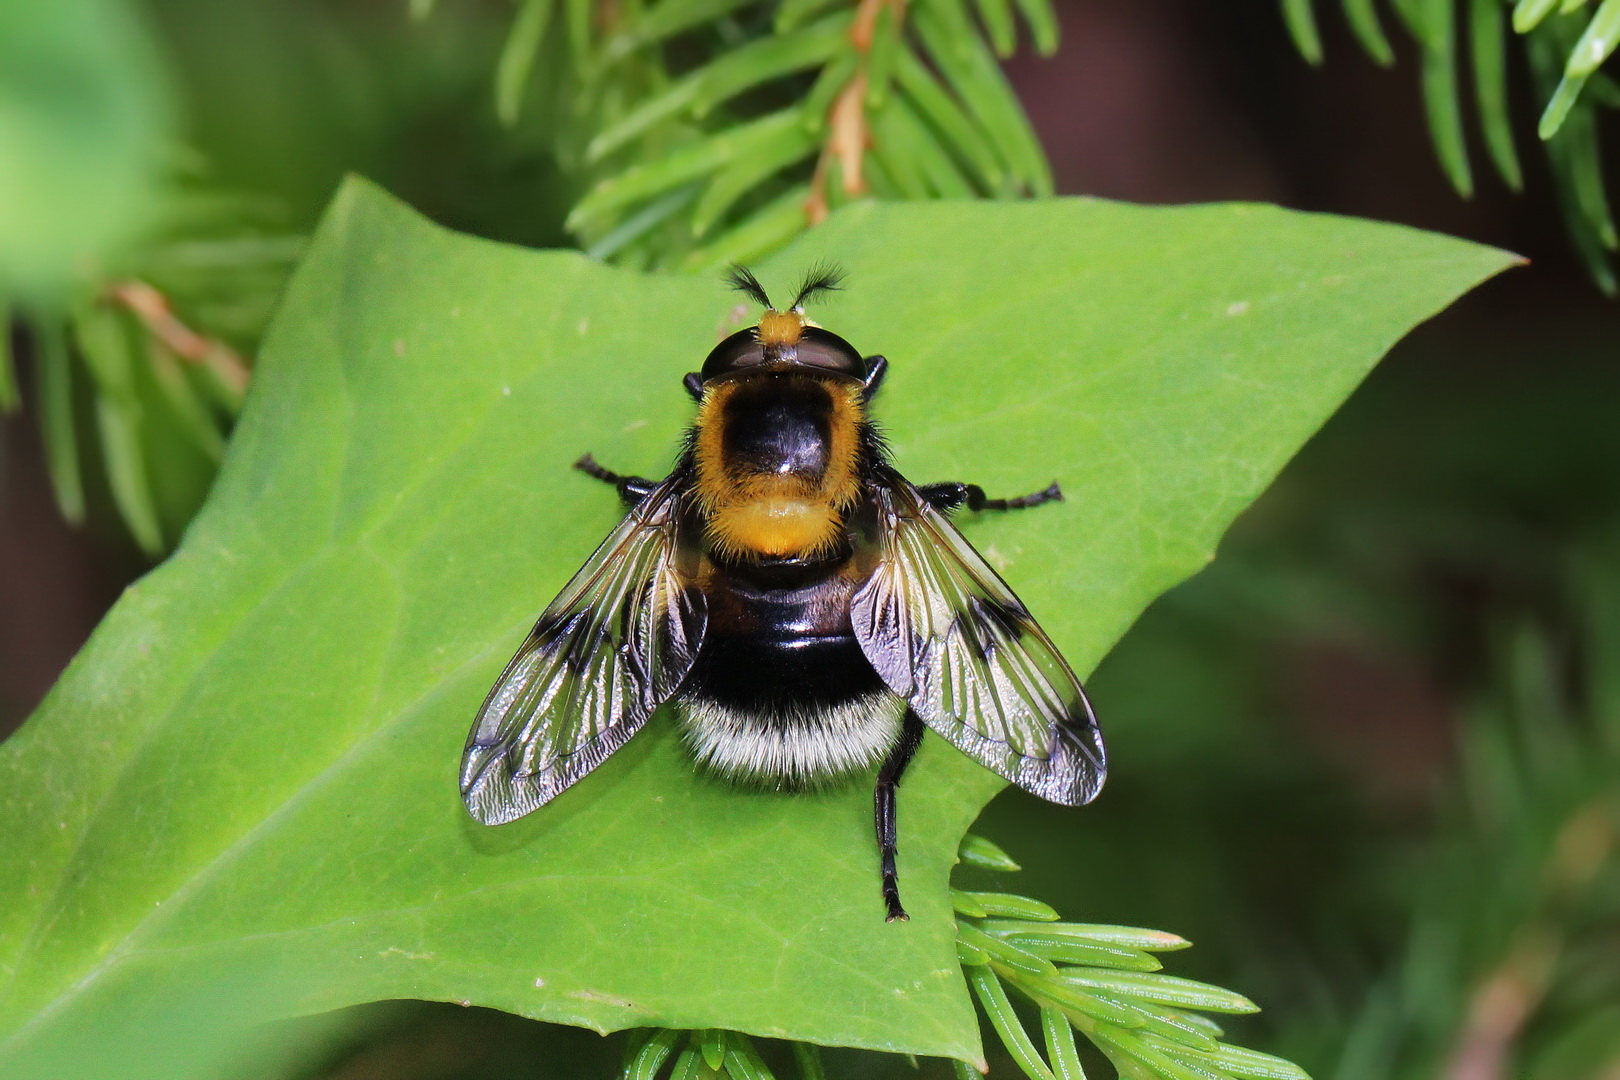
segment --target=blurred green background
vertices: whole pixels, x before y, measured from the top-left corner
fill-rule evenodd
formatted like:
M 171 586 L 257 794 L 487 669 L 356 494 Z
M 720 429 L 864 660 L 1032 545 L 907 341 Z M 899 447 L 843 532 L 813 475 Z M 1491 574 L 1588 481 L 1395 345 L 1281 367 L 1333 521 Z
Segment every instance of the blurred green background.
M 1009 791 L 980 827 L 1026 866 L 1016 885 L 1074 918 L 1165 927 L 1197 942 L 1176 970 L 1241 990 L 1267 1007 L 1237 1028 L 1243 1042 L 1296 1058 L 1317 1077 L 1620 1078 L 1620 859 L 1612 831 L 1620 781 L 1620 323 L 1568 246 L 1545 164 L 1528 157 L 1525 195 L 1488 183 L 1462 202 L 1436 167 L 1406 45 L 1393 71 L 1362 57 L 1341 19 L 1324 17 L 1325 68 L 1301 61 L 1271 0 L 1060 0 L 1063 47 L 1050 59 L 1020 53 L 1005 68 L 1051 160 L 1057 191 L 1149 202 L 1256 199 L 1449 231 L 1527 254 L 1531 265 L 1490 284 L 1404 342 L 1232 532 L 1214 565 L 1155 605 L 1091 680 L 1116 763 L 1106 798 L 1078 814 Z M 286 267 L 341 175 L 359 171 L 449 226 L 521 244 L 567 245 L 562 218 L 583 191 L 559 154 L 549 112 L 503 127 L 492 108 L 492 70 L 514 18 L 511 3 L 446 0 L 417 22 L 397 0 L 155 0 L 135 7 L 104 0 L 38 4 L 0 3 L 0 262 L 18 306 L 71 305 L 74 280 L 134 274 L 191 299 L 183 317 L 227 355 L 248 358 Z M 180 528 L 212 471 L 207 438 L 178 438 L 136 479 L 86 462 L 80 525 L 64 521 L 49 409 L 25 408 L 5 419 L 0 472 L 0 734 L 22 721 L 119 591 Z M 475 1010 L 399 1002 L 298 1026 L 241 1075 L 417 1078 L 603 1076 L 618 1066 L 622 1042 Z M 14 332 L 23 401 L 39 394 L 49 333 Z M 855 1053 L 828 1056 L 833 1076 L 906 1076 L 907 1063 Z M 124 503 L 133 481 L 147 483 L 156 509 L 144 543 Z M 1526 99 L 1514 119 L 1530 133 L 1539 109 Z M 229 393 L 204 403 L 214 421 L 228 411 Z

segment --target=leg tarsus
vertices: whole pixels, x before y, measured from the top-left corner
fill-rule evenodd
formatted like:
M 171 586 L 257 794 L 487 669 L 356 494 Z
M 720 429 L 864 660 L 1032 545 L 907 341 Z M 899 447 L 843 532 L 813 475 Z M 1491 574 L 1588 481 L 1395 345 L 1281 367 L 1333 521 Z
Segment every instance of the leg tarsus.
M 633 506 L 643 498 L 656 486 L 657 482 L 638 476 L 618 474 L 601 466 L 588 452 L 575 462 L 573 467 L 600 481 L 614 485 L 623 501 L 628 505 Z
M 967 504 L 970 509 L 975 511 L 990 510 L 1006 510 L 1027 508 L 1053 501 L 1063 501 L 1064 497 L 1059 483 L 1054 480 L 1049 486 L 1039 491 L 1021 496 L 1003 499 L 991 499 L 986 497 L 984 491 L 976 485 L 966 485 L 968 491 Z
M 900 901 L 896 861 L 897 839 L 896 788 L 922 738 L 923 723 L 909 707 L 905 714 L 898 741 L 879 770 L 874 796 L 874 815 L 882 878 L 882 893 L 887 911 L 887 921 L 910 921 Z
M 604 468 L 595 460 L 592 454 L 586 453 L 573 463 L 574 468 L 596 479 L 612 484 L 616 484 L 621 477 Z
M 920 486 L 919 490 L 934 508 L 948 513 L 964 506 L 975 512 L 988 510 L 997 511 L 1028 508 L 1052 501 L 1063 501 L 1064 497 L 1059 483 L 1055 481 L 1046 488 L 1027 495 L 1004 499 L 990 499 L 979 485 L 956 482 L 944 482 Z

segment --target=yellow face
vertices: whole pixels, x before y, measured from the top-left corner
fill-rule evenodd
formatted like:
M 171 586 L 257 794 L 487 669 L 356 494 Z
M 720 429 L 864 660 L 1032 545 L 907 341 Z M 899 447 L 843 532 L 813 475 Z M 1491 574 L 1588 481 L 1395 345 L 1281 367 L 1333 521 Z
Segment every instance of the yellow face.
M 832 551 L 842 535 L 844 516 L 858 497 L 859 426 L 865 420 L 860 385 L 796 375 L 757 377 L 782 379 L 789 392 L 826 398 L 824 464 L 819 470 L 765 471 L 727 451 L 726 425 L 736 422 L 732 406 L 744 380 L 730 380 L 707 386 L 699 408 L 694 445 L 698 507 L 706 522 L 707 538 L 716 553 L 735 562 L 788 557 L 814 558 Z
M 763 314 L 757 329 L 758 340 L 764 345 L 796 345 L 799 341 L 806 323 L 802 313 L 796 310 L 781 312 L 771 309 Z

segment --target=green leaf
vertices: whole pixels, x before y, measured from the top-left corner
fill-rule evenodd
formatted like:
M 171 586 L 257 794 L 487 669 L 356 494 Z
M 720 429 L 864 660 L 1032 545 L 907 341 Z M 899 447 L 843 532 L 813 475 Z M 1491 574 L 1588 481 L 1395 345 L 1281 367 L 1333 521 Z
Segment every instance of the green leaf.
M 766 81 L 824 63 L 847 44 L 847 32 L 851 16 L 846 11 L 796 33 L 759 39 L 724 55 L 642 103 L 592 140 L 587 151 L 587 159 L 593 162 L 622 147 L 671 116 L 687 111 L 701 116 L 732 97 Z
M 1601 239 L 1594 230 L 1588 208 L 1592 156 L 1577 153 L 1580 141 L 1595 138 L 1590 108 L 1584 107 L 1573 111 L 1580 131 L 1563 130 L 1545 143 L 1547 157 L 1559 195 L 1557 204 L 1575 248 L 1598 286 L 1608 296 L 1620 295 L 1620 286 Z M 1531 70 L 1541 91 L 1548 94 L 1559 82 L 1564 59 L 1551 35 L 1544 33 L 1530 36 L 1527 44 Z
M 515 125 L 519 117 L 524 93 L 527 88 L 548 25 L 555 5 L 555 0 L 523 0 L 498 58 L 495 75 L 495 98 L 497 115 L 501 123 L 509 127 Z
M 576 205 L 569 215 L 567 224 L 570 229 L 578 229 L 597 222 L 610 213 L 661 194 L 739 162 L 745 162 L 754 154 L 781 141 L 785 129 L 799 125 L 799 115 L 795 109 L 785 109 L 701 140 L 602 181 Z
M 1138 1033 L 1120 1029 L 1107 1024 L 1098 1024 L 1089 1033 L 1098 1046 L 1123 1072 L 1125 1068 L 1124 1059 L 1134 1059 L 1165 1080 L 1225 1080 L 1216 1070 L 1190 1065 L 1167 1055 Z
M 956 946 L 957 957 L 960 963 L 967 966 L 981 966 L 989 964 L 990 960 L 988 953 L 965 941 L 959 937 Z
M 1147 953 L 1069 940 L 1054 940 L 1037 936 L 1012 935 L 1006 939 L 1019 948 L 1056 963 L 1100 966 L 1145 971 L 1156 971 L 1162 969 L 1162 963 Z
M 690 1045 L 681 1052 L 671 1073 L 670 1080 L 707 1080 L 714 1075 L 705 1065 L 699 1051 L 695 1045 Z
M 1031 979 L 1024 982 L 1022 988 L 1039 999 L 1041 1003 L 1056 1003 L 1080 1023 L 1095 1019 L 1127 1027 L 1141 1027 L 1146 1021 L 1145 1014 L 1122 1001 L 1086 991 L 1057 979 Z
M 1003 1044 L 1020 1068 L 1030 1080 L 1054 1080 L 1053 1074 L 1046 1065 L 1015 1012 L 998 978 L 989 968 L 973 967 L 966 970 L 968 980 Z
M 727 1046 L 725 1062 L 726 1072 L 735 1080 L 774 1080 L 774 1076 L 748 1037 L 737 1033 L 729 1033 L 727 1037 Z
M 1038 53 L 1043 56 L 1052 56 L 1058 49 L 1060 32 L 1056 14 L 1049 0 L 1015 0 L 1019 9 L 1029 27 Z
M 913 109 L 911 100 L 902 94 L 890 98 L 883 110 L 873 117 L 875 140 L 874 155 L 888 167 L 903 191 L 930 193 L 946 198 L 972 198 L 976 193 L 974 187 Z
M 997 55 L 1004 58 L 1012 55 L 1016 48 L 1016 31 L 1010 0 L 975 0 L 975 5 Z
M 58 292 L 82 273 L 84 260 L 101 257 L 148 224 L 156 208 L 156 184 L 172 119 L 169 86 L 152 41 L 129 3 L 118 0 L 53 0 L 47 3 L 0 3 L 0 290 L 47 295 Z
M 131 336 L 134 331 L 127 316 L 122 312 L 102 303 L 91 303 L 83 306 L 73 321 L 74 336 L 81 355 L 94 380 L 98 394 L 127 404 L 135 401 L 137 395 L 135 365 Z
M 624 1080 L 654 1080 L 680 1040 L 683 1033 L 668 1029 L 660 1029 L 641 1048 L 624 1072 Z
M 812 796 L 750 792 L 696 776 L 664 716 L 550 807 L 497 830 L 471 824 L 456 792 L 456 768 L 472 712 L 535 616 L 622 513 L 611 491 L 567 467 L 584 450 L 613 467 L 654 475 L 668 464 L 692 408 L 678 381 L 734 323 L 736 300 L 717 279 L 622 272 L 571 252 L 534 252 L 439 229 L 364 183 L 349 182 L 335 201 L 279 307 L 217 482 L 174 556 L 125 594 L 37 714 L 0 751 L 0 1075 L 44 1080 L 96 1048 L 140 1047 L 153 1018 L 199 996 L 224 1014 L 247 1006 L 260 1020 L 397 997 L 462 1001 L 591 1028 L 701 1027 L 978 1061 L 978 1027 L 956 958 L 948 879 L 963 832 L 1002 782 L 930 734 L 901 790 L 900 867 L 910 923 L 883 921 L 867 781 Z M 1062 478 L 1071 501 L 1018 516 L 962 518 L 964 530 L 1018 590 L 1079 671 L 1088 671 L 1154 597 L 1207 563 L 1221 534 L 1397 337 L 1512 259 L 1504 253 L 1399 227 L 1253 206 L 1142 208 L 1091 199 L 1016 203 L 859 205 L 841 212 L 757 269 L 776 288 L 826 256 L 848 266 L 851 286 L 817 317 L 894 366 L 879 407 L 899 468 L 919 480 L 967 478 L 999 494 Z M 218 1037 L 226 1020 L 191 1025 Z M 121 1080 L 143 1068 L 134 1048 Z
M 1006 872 L 1016 872 L 1022 868 L 996 844 L 976 834 L 968 834 L 959 847 L 959 858 L 963 864 L 982 869 Z
M 1442 166 L 1454 189 L 1465 198 L 1472 195 L 1473 183 L 1462 119 L 1457 70 L 1458 66 L 1455 22 L 1451 0 L 1415 0 L 1422 18 L 1424 50 L 1421 63 L 1422 77 L 1421 84 L 1433 143 Z
M 689 219 L 693 234 L 700 238 L 706 235 L 738 201 L 779 173 L 809 157 L 818 148 L 815 139 L 803 126 L 790 119 L 773 130 L 770 138 L 761 140 L 751 148 L 747 155 L 739 157 L 713 177 Z
M 882 109 L 890 94 L 896 66 L 900 54 L 906 47 L 899 5 L 885 4 L 880 8 L 873 26 L 871 46 L 868 51 L 866 70 L 867 84 L 865 105 L 869 110 Z M 997 0 L 985 0 L 993 4 Z
M 972 27 L 963 0 L 922 0 L 914 10 L 913 23 L 927 50 L 987 135 L 1003 163 L 1030 192 L 1041 196 L 1052 192 L 1050 171 L 1043 152 L 1016 97 L 992 55 Z
M 1518 0 L 1513 12 L 1512 19 L 1513 27 L 1516 33 L 1525 34 L 1536 27 L 1559 7 L 1559 0 Z
M 1041 1020 L 1047 1056 L 1057 1080 L 1086 1080 L 1086 1074 L 1080 1060 L 1072 1026 L 1063 1010 L 1051 1006 L 1041 1006 Z
M 610 39 L 604 52 L 604 62 L 611 63 L 621 59 L 637 49 L 665 40 L 685 31 L 714 20 L 747 4 L 751 0 L 663 0 L 637 19 L 623 32 Z
M 1173 951 L 1189 947 L 1191 943 L 1177 935 L 1155 930 L 1102 924 L 1053 923 L 1034 926 L 1022 921 L 1006 920 L 991 920 L 982 924 L 981 929 L 994 934 L 1011 935 L 1036 940 L 1091 942 L 1147 951 Z
M 1569 76 L 1588 76 L 1595 72 L 1614 51 L 1620 40 L 1620 0 L 1604 0 L 1592 18 L 1570 54 L 1566 70 Z
M 1180 1047 L 1189 1047 L 1200 1052 L 1213 1053 L 1219 1050 L 1220 1044 L 1208 1033 L 1178 1017 L 1167 1015 L 1167 1011 L 1161 1006 L 1148 1005 L 1131 1001 L 1132 1006 L 1142 1012 L 1146 1019 L 1139 1030 Z
M 909 201 L 919 201 L 933 197 L 934 192 L 918 169 L 917 155 L 911 151 L 919 139 L 914 117 L 898 115 L 904 107 L 891 101 L 872 118 L 873 145 L 867 163 L 873 173 L 874 185 L 888 184 L 894 191 L 894 198 Z M 958 172 L 957 177 L 965 191 L 972 191 Z M 879 191 L 878 198 L 887 198 Z
M 1246 1013 L 1258 1011 L 1258 1006 L 1243 996 L 1223 988 L 1175 976 L 1154 973 L 1073 968 L 1065 970 L 1060 979 L 1068 985 L 1126 998 L 1215 1012 Z
M 689 270 L 716 270 L 737 262 L 749 262 L 778 250 L 807 227 L 806 203 L 809 197 L 809 185 L 803 184 L 789 189 L 727 233 L 690 253 L 681 264 Z
M 35 345 L 40 422 L 48 472 L 59 511 L 69 522 L 82 522 L 85 514 L 85 497 L 75 414 L 74 363 L 64 324 L 60 319 L 46 315 L 31 321 L 32 338 Z
M 1314 0 L 1280 0 L 1285 22 L 1298 52 L 1312 65 L 1320 65 L 1323 58 L 1323 50 L 1314 10 Z
M 953 909 L 957 914 L 975 918 L 983 918 L 988 914 L 976 901 L 972 893 L 952 888 Z
M 711 1028 L 697 1034 L 697 1044 L 704 1062 L 710 1069 L 719 1070 L 725 1062 L 727 1046 L 726 1032 Z
M 1055 922 L 1060 918 L 1059 914 L 1048 905 L 1038 900 L 1013 894 L 980 892 L 972 892 L 965 894 L 978 906 L 983 909 L 985 915 L 1043 922 Z
M 1300 1067 L 1285 1059 L 1249 1049 L 1222 1044 L 1215 1050 L 1208 1053 L 1207 1060 L 1215 1067 L 1234 1076 L 1259 1080 L 1310 1080 L 1309 1076 Z
M 1470 31 L 1477 106 L 1488 150 L 1499 174 L 1511 189 L 1517 192 L 1523 187 L 1522 171 L 1513 137 L 1507 86 L 1507 53 L 1503 6 L 1500 0 L 1470 0 Z
M 609 259 L 663 225 L 695 201 L 702 190 L 701 182 L 694 182 L 669 192 L 640 208 L 606 234 L 591 243 L 585 249 L 592 258 Z
M 1392 66 L 1395 59 L 1393 50 L 1376 11 L 1376 0 L 1343 0 L 1343 8 L 1346 19 L 1363 48 L 1375 62 L 1384 67 Z
M 801 1080 L 827 1080 L 820 1056 L 819 1048 L 814 1045 L 796 1041 L 791 1046 Z
M 139 403 L 101 395 L 95 402 L 95 413 L 109 485 L 113 500 L 142 553 L 154 558 L 164 551 L 164 543 L 159 513 L 151 486 L 142 435 L 146 425 L 144 411 Z
M 837 96 L 857 74 L 860 68 L 860 56 L 854 49 L 840 50 L 822 70 L 800 102 L 799 110 L 802 122 L 809 130 L 819 133 L 826 128 L 829 110 Z
M 777 34 L 786 34 L 805 24 L 825 10 L 838 4 L 838 0 L 782 0 L 777 9 L 773 25 Z
M 593 18 L 598 8 L 593 0 L 566 0 L 566 18 L 569 56 L 575 70 L 584 73 L 593 61 L 592 48 L 595 33 Z
M 1620 248 L 1620 236 L 1617 232 L 1608 200 L 1597 128 L 1592 110 L 1587 106 L 1577 109 L 1570 118 L 1562 137 L 1566 142 L 1571 181 L 1577 206 L 1591 229 L 1604 246 L 1612 250 Z
M 173 418 L 177 432 L 216 466 L 222 458 L 225 440 L 216 419 L 205 404 L 181 362 L 167 347 L 155 341 L 147 341 L 143 350 L 143 359 L 147 363 L 155 386 Z
M 991 937 L 970 924 L 962 923 L 958 927 L 958 940 L 971 949 L 983 953 L 991 960 L 1011 969 L 1041 976 L 1054 976 L 1058 973 L 1051 962 L 1026 951 L 1003 938 Z
M 1538 136 L 1544 140 L 1550 140 L 1561 131 L 1579 99 L 1589 76 L 1566 73 L 1559 82 L 1538 122 Z

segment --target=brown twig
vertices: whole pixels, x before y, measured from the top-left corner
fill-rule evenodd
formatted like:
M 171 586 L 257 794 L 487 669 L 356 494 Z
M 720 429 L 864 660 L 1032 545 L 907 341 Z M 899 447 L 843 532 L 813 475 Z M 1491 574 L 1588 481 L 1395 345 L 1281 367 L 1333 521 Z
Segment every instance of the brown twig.
M 847 197 L 858 197 L 868 191 L 864 173 L 864 151 L 872 143 L 865 108 L 868 84 L 867 67 L 879 16 L 884 6 L 893 6 L 897 20 L 903 12 L 904 0 L 860 0 L 850 28 L 850 40 L 860 59 L 855 73 L 833 100 L 828 113 L 828 135 L 817 162 L 805 211 L 810 224 L 819 224 L 829 213 L 825 187 L 830 161 L 839 162 L 842 189 Z
M 1564 941 L 1550 926 L 1546 913 L 1520 931 L 1502 962 L 1486 976 L 1470 997 L 1467 1013 L 1442 1076 L 1446 1080 L 1504 1080 L 1509 1074 L 1513 1048 L 1526 1023 L 1545 997 L 1556 965 L 1564 950 Z M 1546 868 L 1545 888 L 1550 907 L 1555 909 L 1578 898 L 1613 854 L 1616 841 L 1608 798 L 1600 798 L 1577 811 L 1563 825 L 1555 838 Z
M 128 280 L 109 285 L 105 295 L 130 311 L 155 339 L 184 361 L 209 368 L 238 396 L 245 392 L 250 375 L 249 369 L 238 353 L 224 343 L 196 332 L 181 321 L 174 313 L 166 297 L 153 286 L 137 280 Z
M 1443 1074 L 1444 1080 L 1502 1080 L 1506 1075 L 1513 1047 L 1527 1020 L 1543 998 L 1553 968 L 1561 951 L 1559 940 L 1547 933 L 1527 930 L 1500 966 L 1477 987 L 1470 999 L 1466 1016 Z

